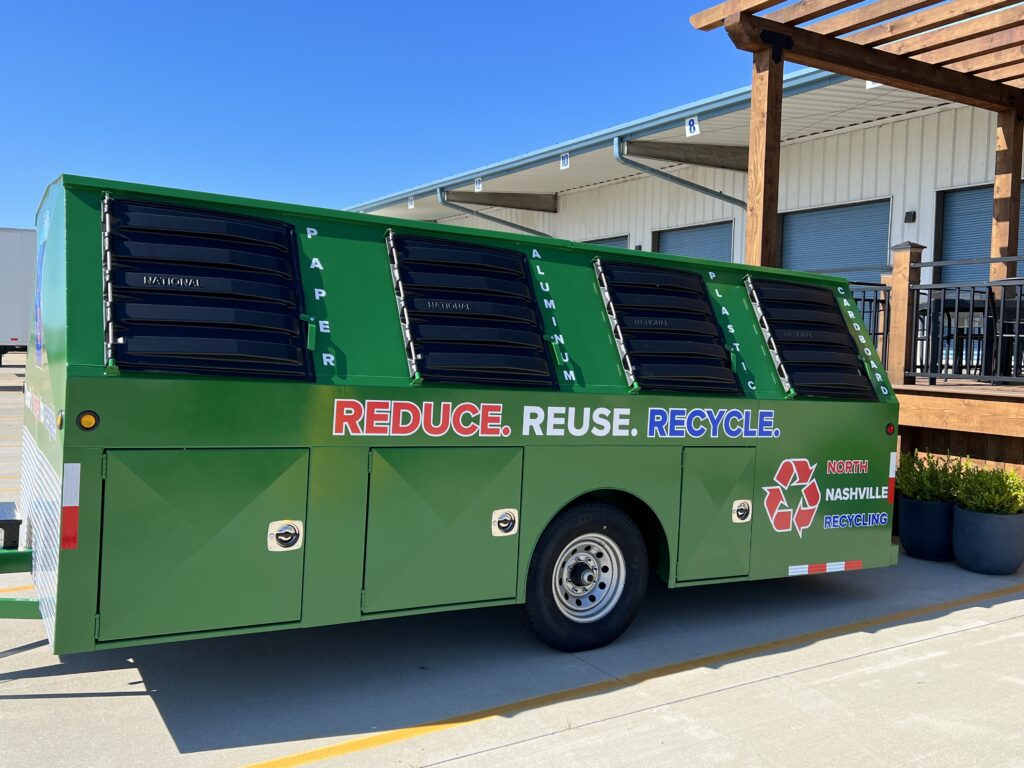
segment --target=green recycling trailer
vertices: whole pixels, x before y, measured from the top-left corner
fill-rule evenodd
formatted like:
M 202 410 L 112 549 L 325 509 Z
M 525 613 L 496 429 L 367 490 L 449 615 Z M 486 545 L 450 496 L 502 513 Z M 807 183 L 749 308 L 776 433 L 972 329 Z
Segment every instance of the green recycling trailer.
M 469 607 L 521 604 L 539 638 L 562 650 L 596 647 L 624 632 L 639 608 L 650 570 L 672 587 L 881 567 L 896 562 L 890 523 L 898 405 L 847 282 L 837 278 L 64 175 L 48 188 L 39 210 L 36 290 L 26 376 L 22 504 L 28 546 L 0 554 L 0 571 L 32 570 L 39 603 L 5 599 L 0 616 L 40 615 L 55 653 L 355 621 Z

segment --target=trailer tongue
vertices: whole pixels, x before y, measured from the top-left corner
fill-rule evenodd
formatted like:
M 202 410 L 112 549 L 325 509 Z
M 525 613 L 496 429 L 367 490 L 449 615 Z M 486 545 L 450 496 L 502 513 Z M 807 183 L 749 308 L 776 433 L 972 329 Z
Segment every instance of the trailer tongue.
M 41 619 L 38 600 L 33 598 L 26 598 L 9 596 L 10 590 L 0 590 L 0 618 L 17 619 Z M 31 571 L 31 549 L 0 549 L 0 574 L 21 573 L 27 573 Z M 8 595 L 1 594 L 6 591 Z

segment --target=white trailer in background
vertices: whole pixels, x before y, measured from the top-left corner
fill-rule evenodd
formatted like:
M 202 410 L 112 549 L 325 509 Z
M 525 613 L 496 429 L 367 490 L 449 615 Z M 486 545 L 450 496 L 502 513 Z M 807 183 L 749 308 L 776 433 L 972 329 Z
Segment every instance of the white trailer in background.
M 0 366 L 3 362 L 3 356 L 8 352 L 25 350 L 28 343 L 30 322 L 33 304 L 36 242 L 35 229 L 6 228 L 0 227 Z

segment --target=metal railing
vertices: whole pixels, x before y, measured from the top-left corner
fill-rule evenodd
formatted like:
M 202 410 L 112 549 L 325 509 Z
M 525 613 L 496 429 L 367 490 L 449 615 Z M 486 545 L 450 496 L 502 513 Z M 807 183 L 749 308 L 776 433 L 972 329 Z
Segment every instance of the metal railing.
M 1024 277 L 1010 279 L 910 284 L 911 307 L 915 309 L 915 316 L 907 319 L 913 336 L 910 374 L 926 378 L 931 385 L 940 380 L 970 380 L 998 384 L 1024 384 Z M 1017 262 L 1019 258 L 925 262 L 921 267 L 940 267 L 944 265 L 989 264 L 993 262 Z

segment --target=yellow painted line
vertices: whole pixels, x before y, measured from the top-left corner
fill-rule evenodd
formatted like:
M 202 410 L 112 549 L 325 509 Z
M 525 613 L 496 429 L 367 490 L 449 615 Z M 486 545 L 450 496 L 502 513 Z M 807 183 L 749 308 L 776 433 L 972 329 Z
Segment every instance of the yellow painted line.
M 510 716 L 529 710 L 625 688 L 632 685 L 698 668 L 711 666 L 853 633 L 959 608 L 994 599 L 1024 593 L 1024 585 L 1018 585 L 823 629 L 679 662 L 544 695 L 534 697 L 429 723 L 354 738 L 342 742 L 249 765 L 244 768 L 296 768 L 331 758 L 347 755 L 407 740 L 422 735 L 443 731 L 497 717 Z
M 33 589 L 33 586 L 29 585 L 30 586 L 21 586 L 17 587 L 5 588 L 0 589 L 0 594 L 17 592 L 22 591 L 27 591 Z

